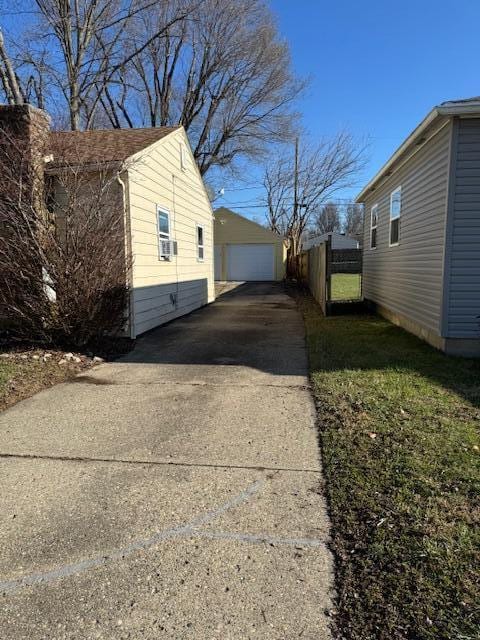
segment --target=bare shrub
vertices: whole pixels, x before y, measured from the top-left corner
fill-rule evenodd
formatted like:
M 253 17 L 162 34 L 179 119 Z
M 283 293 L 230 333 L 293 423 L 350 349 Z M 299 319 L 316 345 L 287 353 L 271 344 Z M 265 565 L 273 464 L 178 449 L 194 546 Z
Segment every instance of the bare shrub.
M 122 192 L 118 179 L 118 169 L 86 171 L 81 159 L 63 165 L 39 162 L 31 164 L 27 144 L 23 149 L 21 140 L 10 138 L 6 132 L 1 132 L 0 170 L 2 177 L 0 193 L 0 312 L 12 326 L 15 335 L 23 339 L 81 347 L 108 334 L 119 332 L 125 324 L 128 301 L 127 274 L 130 260 L 125 243 L 124 216 Z M 62 148 L 53 149 L 53 158 L 63 158 Z M 22 163 L 30 169 L 21 172 Z

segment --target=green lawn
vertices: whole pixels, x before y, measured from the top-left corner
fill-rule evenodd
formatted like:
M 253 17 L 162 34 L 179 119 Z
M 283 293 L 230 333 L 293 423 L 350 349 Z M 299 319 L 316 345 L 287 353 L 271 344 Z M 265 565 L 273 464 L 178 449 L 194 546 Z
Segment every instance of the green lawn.
M 346 274 L 338 273 L 336 274 L 332 274 L 331 279 L 331 300 L 346 300 L 357 299 L 361 297 L 361 274 Z
M 337 603 L 334 619 L 341 637 L 350 640 L 471 640 L 480 638 L 479 600 L 480 478 L 478 429 L 480 422 L 480 362 L 449 358 L 386 321 L 373 316 L 323 317 L 310 297 L 298 300 L 305 317 L 312 379 L 318 404 L 319 431 L 332 525 L 332 547 L 336 557 Z

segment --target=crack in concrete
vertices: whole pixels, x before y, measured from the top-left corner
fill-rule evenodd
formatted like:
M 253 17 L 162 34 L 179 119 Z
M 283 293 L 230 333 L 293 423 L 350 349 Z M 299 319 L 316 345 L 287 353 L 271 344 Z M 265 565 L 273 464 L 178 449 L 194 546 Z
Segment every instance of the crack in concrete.
M 239 465 L 215 463 L 188 462 L 182 461 L 142 460 L 138 460 L 118 458 L 104 458 L 60 455 L 56 456 L 51 455 L 33 454 L 11 453 L 0 452 L 0 460 L 7 459 L 42 460 L 64 462 L 87 463 L 112 463 L 132 465 L 140 465 L 186 467 L 201 468 L 264 471 L 272 471 L 321 474 L 323 472 L 319 469 L 279 467 L 275 466 L 247 465 Z
M 58 567 L 52 570 L 25 575 L 15 579 L 0 581 L 0 592 L 13 594 L 24 587 L 50 583 L 59 579 L 69 577 L 106 564 L 110 562 L 122 560 L 136 552 L 145 551 L 161 542 L 173 538 L 194 536 L 211 539 L 229 540 L 256 544 L 281 545 L 287 545 L 299 547 L 316 547 L 325 546 L 324 542 L 318 539 L 300 538 L 284 538 L 262 534 L 250 534 L 205 530 L 200 528 L 232 509 L 248 501 L 252 496 L 260 491 L 264 484 L 263 480 L 257 480 L 243 491 L 220 506 L 196 517 L 189 523 L 160 531 L 149 538 L 135 541 L 117 550 L 98 556 Z
M 0 591 L 5 593 L 15 591 L 23 587 L 43 583 L 47 583 L 57 579 L 67 577 L 107 563 L 114 560 L 121 560 L 137 551 L 146 550 L 158 543 L 167 539 L 184 535 L 190 535 L 194 528 L 205 524 L 222 515 L 227 511 L 245 502 L 262 488 L 264 481 L 258 480 L 243 491 L 219 507 L 194 518 L 190 523 L 184 525 L 163 530 L 148 539 L 136 541 L 122 548 L 106 554 L 74 563 L 65 565 L 49 571 L 27 575 L 19 578 L 0 582 Z
M 326 547 L 326 542 L 313 538 L 284 538 L 276 536 L 272 536 L 267 534 L 249 534 L 233 532 L 214 531 L 204 530 L 195 530 L 193 534 L 212 539 L 229 540 L 251 543 L 262 543 L 272 545 L 281 545 L 305 547 Z
M 123 386 L 127 387 L 140 386 L 190 386 L 228 388 L 253 388 L 264 387 L 277 389 L 281 390 L 286 389 L 310 391 L 312 386 L 308 384 L 282 384 L 258 383 L 252 384 L 224 383 L 217 383 L 198 381 L 180 381 L 164 380 L 144 382 L 130 382 L 114 381 L 103 378 L 96 378 L 92 376 L 81 375 L 69 380 L 68 383 L 102 386 Z

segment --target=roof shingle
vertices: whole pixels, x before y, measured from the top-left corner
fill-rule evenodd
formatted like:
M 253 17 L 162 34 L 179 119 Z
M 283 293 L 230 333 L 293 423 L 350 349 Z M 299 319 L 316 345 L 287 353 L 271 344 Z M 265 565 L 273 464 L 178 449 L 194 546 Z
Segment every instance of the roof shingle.
M 179 126 L 168 127 L 128 129 L 91 130 L 85 131 L 55 131 L 50 133 L 49 154 L 53 154 L 53 161 L 49 163 L 49 169 L 66 165 L 105 164 L 123 161 L 180 128 Z

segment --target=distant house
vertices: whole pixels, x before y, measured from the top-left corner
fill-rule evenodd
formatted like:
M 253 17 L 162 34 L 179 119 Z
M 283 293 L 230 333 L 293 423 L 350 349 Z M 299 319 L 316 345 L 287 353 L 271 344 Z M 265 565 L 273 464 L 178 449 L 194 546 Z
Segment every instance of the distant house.
M 49 132 L 49 117 L 43 112 L 27 105 L 17 106 L 0 106 L 0 129 L 28 139 L 33 157 L 38 136 L 46 138 L 47 155 L 36 158 L 42 173 L 55 191 L 55 178 L 69 166 L 92 175 L 92 179 L 105 172 L 114 177 L 112 201 L 118 204 L 118 224 L 122 225 L 126 255 L 130 253 L 133 263 L 126 273 L 127 283 L 131 292 L 127 332 L 133 338 L 146 331 L 193 310 L 214 300 L 213 261 L 213 212 L 185 132 L 182 126 L 139 129 L 116 129 L 79 132 Z M 62 225 L 60 212 L 57 217 L 57 224 Z
M 445 352 L 459 355 L 480 356 L 480 97 L 449 102 L 436 106 L 408 137 L 376 175 L 358 195 L 357 200 L 365 205 L 363 288 L 365 298 L 373 303 L 380 313 Z
M 285 277 L 286 261 L 286 246 L 281 236 L 242 216 L 226 208 L 222 207 L 215 210 L 214 234 L 215 268 L 215 280 L 248 281 L 280 281 Z
M 323 234 L 307 238 L 302 243 L 303 250 L 307 250 L 315 246 L 318 246 L 330 238 L 331 240 L 331 249 L 359 249 L 359 241 L 355 238 L 341 233 L 333 232 L 328 232 Z

